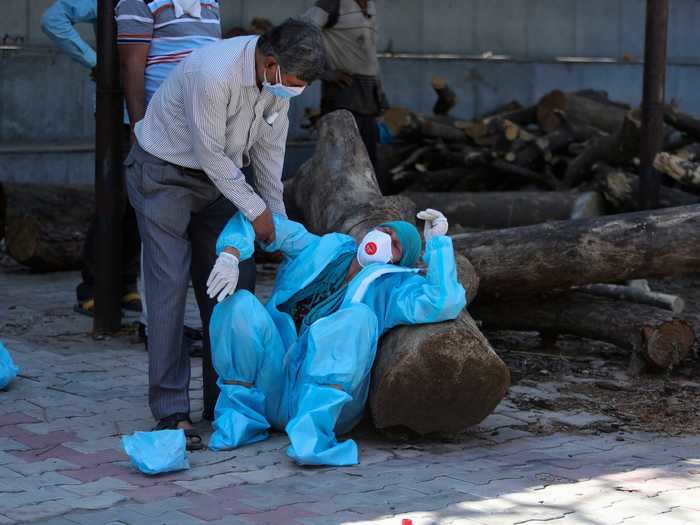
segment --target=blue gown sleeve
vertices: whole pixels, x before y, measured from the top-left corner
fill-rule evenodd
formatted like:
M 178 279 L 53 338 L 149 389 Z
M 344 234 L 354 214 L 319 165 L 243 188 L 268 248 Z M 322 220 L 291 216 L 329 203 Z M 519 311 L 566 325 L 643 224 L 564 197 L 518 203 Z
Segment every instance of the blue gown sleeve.
M 391 291 L 386 306 L 384 329 L 388 329 L 398 325 L 409 324 L 432 323 L 455 319 L 466 305 L 466 295 L 464 289 L 458 280 L 452 241 L 448 236 L 437 236 L 427 242 L 424 259 L 428 269 L 426 275 L 413 275 Z
M 56 0 L 44 13 L 41 20 L 41 26 L 43 30 L 56 46 L 73 59 L 82 65 L 90 69 L 96 66 L 96 52 L 81 37 L 73 26 L 77 23 L 82 22 L 95 23 L 97 19 L 97 0 Z
M 261 245 L 264 250 L 270 252 L 281 251 L 286 258 L 294 259 L 307 247 L 311 244 L 318 241 L 319 236 L 309 233 L 303 225 L 273 213 L 273 220 L 275 227 L 275 240 L 267 245 Z M 245 260 L 252 257 L 254 251 L 255 235 L 252 224 L 244 215 L 239 212 L 229 221 L 217 240 L 216 250 L 217 256 L 227 247 L 233 247 L 239 250 L 241 255 L 240 259 Z

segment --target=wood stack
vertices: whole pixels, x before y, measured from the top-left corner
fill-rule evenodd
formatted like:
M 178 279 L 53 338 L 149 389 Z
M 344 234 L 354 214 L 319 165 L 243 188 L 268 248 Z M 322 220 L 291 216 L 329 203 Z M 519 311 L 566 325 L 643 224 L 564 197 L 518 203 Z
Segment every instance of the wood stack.
M 537 104 L 526 107 L 514 101 L 469 122 L 449 115 L 449 111 L 457 104 L 458 96 L 443 79 L 437 77 L 431 82 L 437 97 L 433 115 L 418 114 L 403 108 L 392 108 L 385 113 L 385 121 L 401 149 L 402 159 L 386 171 L 384 185 L 395 193 L 468 192 L 472 203 L 483 199 L 482 209 L 505 192 L 521 191 L 538 192 L 554 191 L 578 193 L 591 190 L 601 192 L 607 213 L 636 211 L 638 182 L 634 178 L 638 172 L 640 119 L 638 110 L 626 104 L 610 100 L 607 93 L 588 89 L 569 93 L 556 90 L 545 95 Z M 656 168 L 666 175 L 662 189 L 662 206 L 666 206 L 698 202 L 700 193 L 700 143 L 700 121 L 669 106 L 666 112 L 664 151 L 657 160 Z M 545 196 L 534 204 L 539 208 L 533 215 L 561 219 L 561 206 L 550 207 L 551 197 Z M 625 178 L 624 195 L 619 195 L 620 187 L 610 188 L 610 184 L 621 183 Z M 421 202 L 427 202 L 436 196 L 421 197 Z M 505 219 L 499 226 L 506 227 L 512 223 Z M 461 224 L 469 229 L 480 225 Z M 613 172 L 619 174 L 606 181 Z

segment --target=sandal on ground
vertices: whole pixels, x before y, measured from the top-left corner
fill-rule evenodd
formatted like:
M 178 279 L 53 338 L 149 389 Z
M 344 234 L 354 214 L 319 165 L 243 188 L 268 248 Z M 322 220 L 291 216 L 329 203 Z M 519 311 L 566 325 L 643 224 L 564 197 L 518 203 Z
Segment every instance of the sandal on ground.
M 122 296 L 121 301 L 121 305 L 125 310 L 137 312 L 142 312 L 142 304 L 140 295 L 136 292 L 127 292 Z
M 74 312 L 90 317 L 94 317 L 95 301 L 93 297 L 89 299 L 84 301 L 79 301 L 73 308 Z
M 153 431 L 168 430 L 183 430 L 186 438 L 186 449 L 189 451 L 195 451 L 203 449 L 203 444 L 201 436 L 196 429 L 182 429 L 177 425 L 184 421 L 188 422 L 192 424 L 191 420 L 187 414 L 177 413 L 159 420 L 158 424 L 154 427 Z

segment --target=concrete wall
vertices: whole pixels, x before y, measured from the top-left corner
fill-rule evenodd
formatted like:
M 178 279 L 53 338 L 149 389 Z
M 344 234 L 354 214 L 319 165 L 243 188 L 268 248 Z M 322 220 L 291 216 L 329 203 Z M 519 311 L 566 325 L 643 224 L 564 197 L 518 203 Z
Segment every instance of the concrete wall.
M 487 50 L 519 57 L 537 58 L 570 55 L 622 57 L 625 53 L 638 58 L 642 57 L 645 0 L 377 0 L 383 32 L 380 45 L 381 51 L 418 52 L 479 53 Z M 700 21 L 700 2 L 696 0 L 672 0 L 671 7 L 669 57 L 672 61 L 697 61 L 700 42 L 700 32 L 696 30 Z M 47 45 L 49 41 L 41 31 L 39 23 L 41 15 L 52 0 L 2 0 L 3 15 L 0 19 L 0 36 L 24 39 L 24 44 Z M 266 16 L 276 23 L 297 14 L 313 4 L 315 0 L 220 0 L 224 27 L 247 24 L 254 16 Z M 93 39 L 91 27 L 84 27 L 79 30 L 89 39 Z
M 641 81 L 645 0 L 378 0 L 380 21 L 383 76 L 390 103 L 429 112 L 434 100 L 429 78 L 437 74 L 446 77 L 461 97 L 454 114 L 468 119 L 513 98 L 529 104 L 551 89 L 593 88 L 607 90 L 613 98 L 637 104 L 641 96 Z M 55 51 L 39 27 L 40 16 L 52 0 L 2 0 L 4 14 L 0 18 L 0 38 L 7 44 L 19 43 L 21 50 L 0 50 L 0 179 L 36 177 L 73 182 L 70 168 L 52 171 L 50 166 L 41 174 L 36 161 L 27 164 L 15 145 L 61 143 L 68 157 L 76 159 L 76 169 L 85 165 L 84 147 L 93 140 L 94 87 L 85 70 Z M 696 94 L 700 79 L 700 30 L 700 0 L 673 0 L 670 25 L 668 98 L 676 98 L 684 109 L 700 115 L 700 98 Z M 224 28 L 247 24 L 255 16 L 266 16 L 276 23 L 304 11 L 314 0 L 221 0 Z M 304 138 L 305 132 L 299 127 L 305 107 L 318 107 L 318 88 L 317 84 L 293 101 L 291 138 Z M 614 63 L 576 63 L 561 61 L 561 57 L 612 57 Z M 485 51 L 510 57 L 499 62 L 476 58 Z M 93 27 L 84 25 L 78 27 L 87 40 L 94 41 Z M 420 54 L 452 54 L 442 59 L 421 59 Z M 47 158 L 60 154 L 53 149 Z

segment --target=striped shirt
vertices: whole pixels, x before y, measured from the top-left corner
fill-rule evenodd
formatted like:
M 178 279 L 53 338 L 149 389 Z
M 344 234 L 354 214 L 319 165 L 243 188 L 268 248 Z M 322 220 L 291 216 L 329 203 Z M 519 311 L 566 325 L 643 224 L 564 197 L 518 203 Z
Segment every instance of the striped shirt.
M 253 220 L 268 207 L 274 212 L 286 216 L 283 200 L 282 171 L 289 122 L 288 118 L 289 100 L 276 97 L 257 87 L 255 60 L 257 36 L 245 36 L 220 41 L 196 50 L 179 64 L 157 92 L 148 107 L 144 119 L 136 124 L 135 132 L 139 145 L 154 156 L 176 165 L 203 170 L 218 188 L 248 219 Z M 246 181 L 240 168 L 252 164 L 255 174 L 255 190 Z
M 214 0 L 201 1 L 201 19 L 186 15 L 176 18 L 172 0 L 121 0 L 116 6 L 115 11 L 118 30 L 118 45 L 136 44 L 150 44 L 145 73 L 145 96 L 147 105 L 158 88 L 178 64 L 195 49 L 207 44 L 217 41 L 221 38 L 221 31 L 218 2 Z

